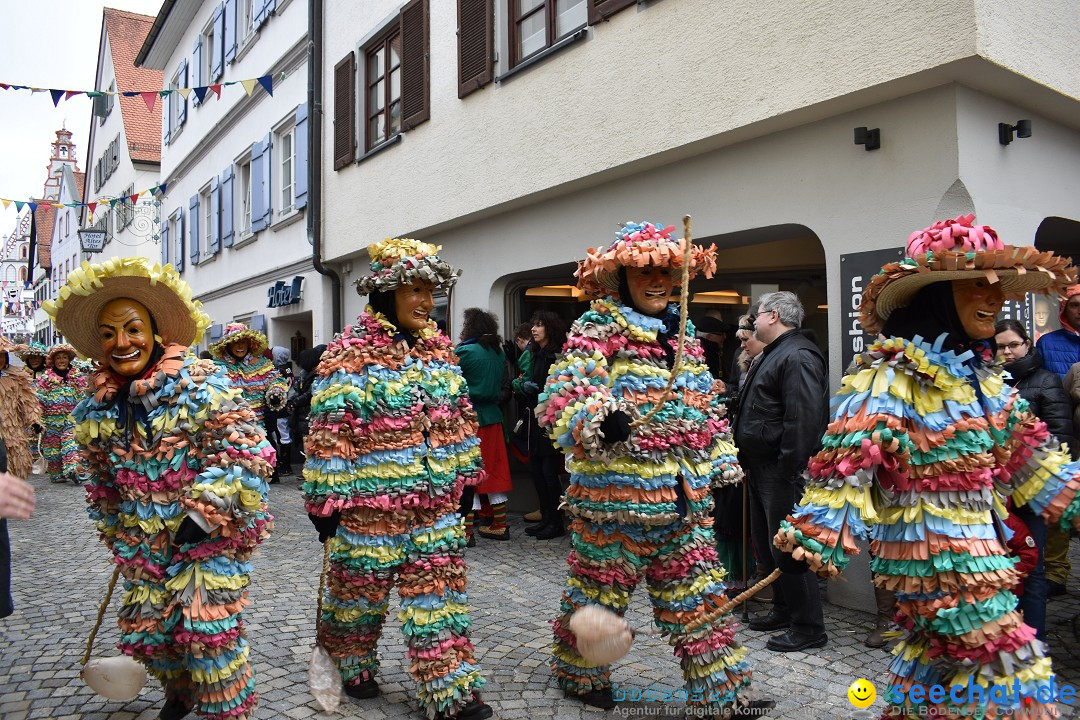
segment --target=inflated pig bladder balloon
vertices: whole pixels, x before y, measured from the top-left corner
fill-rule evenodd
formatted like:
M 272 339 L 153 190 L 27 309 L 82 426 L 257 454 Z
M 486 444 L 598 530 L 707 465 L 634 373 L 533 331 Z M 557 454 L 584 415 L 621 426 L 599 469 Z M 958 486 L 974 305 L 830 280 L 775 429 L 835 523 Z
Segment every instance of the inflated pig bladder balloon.
M 569 628 L 575 636 L 577 649 L 580 655 L 594 665 L 608 665 L 620 659 L 626 655 L 633 641 L 634 636 L 627 622 L 621 617 L 602 606 L 594 605 L 587 605 L 576 610 L 569 621 Z
M 130 700 L 135 698 L 146 684 L 147 676 L 144 668 L 140 663 L 125 655 L 105 658 L 95 658 L 86 663 L 81 672 L 84 682 L 100 696 L 115 700 Z

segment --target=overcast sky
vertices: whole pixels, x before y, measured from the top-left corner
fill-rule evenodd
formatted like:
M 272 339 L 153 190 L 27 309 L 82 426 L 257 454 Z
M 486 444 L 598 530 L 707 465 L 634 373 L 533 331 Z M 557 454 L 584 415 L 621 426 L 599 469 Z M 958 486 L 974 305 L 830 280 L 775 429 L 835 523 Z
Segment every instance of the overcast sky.
M 155 16 L 163 2 L 159 0 L 0 0 L 0 15 L 4 22 L 4 40 L 0 47 L 0 83 L 38 87 L 85 90 L 93 90 L 102 18 L 102 8 L 106 6 Z M 87 171 L 86 154 L 93 101 L 82 94 L 53 106 L 50 94 L 0 89 L 0 198 L 24 200 L 41 195 L 47 172 L 47 163 L 56 130 L 65 127 L 72 131 L 81 171 Z M 0 209 L 0 238 L 6 238 L 14 228 L 17 216 L 12 204 L 7 210 Z M 161 88 L 131 88 L 136 91 Z

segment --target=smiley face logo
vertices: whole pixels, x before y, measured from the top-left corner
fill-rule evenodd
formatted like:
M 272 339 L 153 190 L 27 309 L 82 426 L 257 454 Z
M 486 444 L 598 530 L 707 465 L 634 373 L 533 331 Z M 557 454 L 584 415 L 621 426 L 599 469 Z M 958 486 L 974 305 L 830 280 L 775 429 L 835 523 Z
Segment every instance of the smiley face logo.
M 876 688 L 872 683 L 865 679 L 860 678 L 850 685 L 848 691 L 848 698 L 851 704 L 857 708 L 864 709 L 873 704 L 876 698 Z

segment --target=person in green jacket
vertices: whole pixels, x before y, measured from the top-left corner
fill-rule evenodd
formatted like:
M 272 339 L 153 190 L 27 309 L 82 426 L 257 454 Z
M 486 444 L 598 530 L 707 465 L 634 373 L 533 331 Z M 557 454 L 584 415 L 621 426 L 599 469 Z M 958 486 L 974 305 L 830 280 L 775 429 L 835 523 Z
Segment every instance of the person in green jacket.
M 479 507 L 479 495 L 486 495 L 492 508 L 492 523 L 476 531 L 483 537 L 498 540 L 509 540 L 509 528 L 506 522 L 507 494 L 512 487 L 505 441 L 502 430 L 503 415 L 500 405 L 500 396 L 507 370 L 506 360 L 502 350 L 497 318 L 491 313 L 476 307 L 465 309 L 460 343 L 455 349 L 461 370 L 467 384 L 470 398 L 478 418 L 480 446 L 486 476 L 476 488 L 466 488 L 462 495 L 460 510 L 465 520 L 466 533 L 469 543 L 473 544 L 474 511 Z

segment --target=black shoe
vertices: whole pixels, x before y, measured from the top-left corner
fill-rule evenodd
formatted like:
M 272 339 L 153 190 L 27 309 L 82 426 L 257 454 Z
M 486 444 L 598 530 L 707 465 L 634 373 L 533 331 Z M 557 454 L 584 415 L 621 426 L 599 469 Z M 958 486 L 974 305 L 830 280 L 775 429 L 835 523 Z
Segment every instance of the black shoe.
M 178 699 L 167 699 L 157 717 L 157 720 L 180 720 L 192 712 L 194 705 Z
M 766 615 L 753 618 L 749 621 L 748 625 L 749 629 L 756 631 L 771 631 L 786 628 L 790 626 L 790 619 L 779 614 L 774 610 Z
M 551 526 L 550 523 L 545 522 L 541 522 L 541 523 L 534 525 L 529 526 L 525 528 L 524 533 L 531 536 L 536 536 L 537 534 L 546 530 Z
M 472 548 L 476 546 L 476 540 L 475 535 L 469 535 L 467 539 L 466 548 Z
M 1061 596 L 1067 594 L 1067 589 L 1064 584 L 1053 581 L 1047 581 L 1047 598 Z
M 789 630 L 788 632 L 771 638 L 766 645 L 767 649 L 777 652 L 787 652 L 800 651 L 813 648 L 821 648 L 826 646 L 828 639 L 826 632 L 816 636 L 809 636 Z
M 448 715 L 440 711 L 435 712 L 435 720 L 485 720 L 493 716 L 493 711 L 491 707 L 479 700 L 471 700 L 464 706 L 459 711 L 456 715 Z
M 560 522 L 560 524 L 548 526 L 548 528 L 534 535 L 537 540 L 547 540 L 565 536 L 566 532 L 564 527 Z
M 616 704 L 612 696 L 612 690 L 608 688 L 606 689 L 598 689 L 582 694 L 576 694 L 566 693 L 566 697 L 580 701 L 586 705 L 603 709 L 612 709 Z
M 345 693 L 351 697 L 359 699 L 369 699 L 377 697 L 381 692 L 376 680 L 372 679 L 353 685 L 346 685 L 344 688 Z

